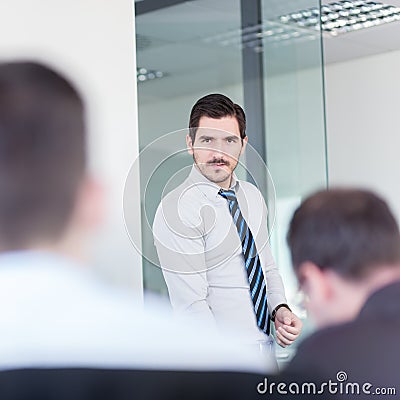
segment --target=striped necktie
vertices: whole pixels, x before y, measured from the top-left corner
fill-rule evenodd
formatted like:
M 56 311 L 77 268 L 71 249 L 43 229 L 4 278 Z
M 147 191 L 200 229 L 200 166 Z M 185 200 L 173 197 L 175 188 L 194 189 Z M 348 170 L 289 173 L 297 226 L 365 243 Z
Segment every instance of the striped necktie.
M 234 190 L 224 190 L 220 189 L 218 193 L 228 201 L 229 209 L 238 232 L 241 241 L 247 275 L 250 286 L 250 292 L 258 326 L 263 332 L 269 335 L 270 331 L 270 319 L 267 304 L 266 284 L 259 257 L 253 236 L 245 220 L 242 215 Z

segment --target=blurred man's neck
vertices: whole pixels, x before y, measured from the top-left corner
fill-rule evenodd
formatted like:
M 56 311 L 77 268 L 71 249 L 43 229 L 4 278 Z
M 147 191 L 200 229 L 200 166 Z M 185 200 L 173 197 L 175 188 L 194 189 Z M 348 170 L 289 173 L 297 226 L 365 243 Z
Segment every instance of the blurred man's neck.
M 84 244 L 85 242 L 84 238 L 80 235 L 71 233 L 65 235 L 60 239 L 56 241 L 46 240 L 40 240 L 32 242 L 23 250 L 37 251 L 53 253 L 62 257 L 70 259 L 80 264 L 85 264 L 87 261 L 87 255 L 84 249 L 85 248 Z
M 369 295 L 378 290 L 390 284 L 400 280 L 400 264 L 393 266 L 382 266 L 378 267 L 374 273 L 369 275 L 365 280 L 365 284 L 369 293 Z
M 353 279 L 344 278 L 333 272 L 330 273 L 331 287 L 334 293 L 331 305 L 327 304 L 330 309 L 326 311 L 326 319 L 322 318 L 317 325 L 321 327 L 339 323 L 344 323 L 352 320 L 356 318 L 364 305 L 372 293 L 390 284 L 400 280 L 400 265 L 396 266 L 379 266 L 373 272 L 362 278 L 351 280 Z

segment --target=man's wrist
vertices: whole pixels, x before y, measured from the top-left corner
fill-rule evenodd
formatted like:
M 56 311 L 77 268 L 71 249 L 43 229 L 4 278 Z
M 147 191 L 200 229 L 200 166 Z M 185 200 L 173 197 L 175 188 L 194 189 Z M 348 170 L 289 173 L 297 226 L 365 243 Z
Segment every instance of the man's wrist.
M 277 305 L 274 309 L 271 314 L 271 321 L 274 322 L 275 322 L 276 315 L 278 310 L 283 307 L 289 309 L 287 310 L 292 311 L 290 307 L 285 303 L 280 303 L 282 304 Z

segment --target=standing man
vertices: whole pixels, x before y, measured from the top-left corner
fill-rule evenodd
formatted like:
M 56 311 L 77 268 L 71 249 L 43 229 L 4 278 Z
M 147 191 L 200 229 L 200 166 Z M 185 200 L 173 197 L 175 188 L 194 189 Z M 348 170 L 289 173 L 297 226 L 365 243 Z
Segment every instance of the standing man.
M 397 223 L 387 204 L 373 192 L 351 189 L 334 189 L 316 193 L 305 200 L 296 211 L 290 224 L 288 239 L 293 265 L 302 289 L 307 297 L 306 307 L 319 329 L 302 343 L 288 368 L 287 373 L 306 373 L 311 377 L 318 375 L 327 381 L 331 379 L 344 385 L 354 384 L 352 390 L 355 398 L 385 398 L 392 398 L 400 391 L 398 365 L 400 357 L 399 339 L 400 335 L 400 235 Z
M 194 164 L 190 173 L 184 183 L 164 197 L 157 210 L 153 226 L 155 243 L 173 308 L 179 313 L 194 315 L 204 323 L 230 331 L 244 333 L 250 343 L 271 343 L 270 333 L 271 321 L 275 323 L 277 342 L 282 346 L 290 345 L 300 334 L 302 323 L 287 304 L 281 277 L 272 257 L 268 243 L 267 220 L 267 209 L 262 195 L 254 185 L 236 178 L 234 171 L 247 143 L 245 114 L 242 108 L 222 94 L 212 94 L 199 99 L 192 109 L 189 124 L 189 133 L 186 138 L 188 152 L 193 156 Z

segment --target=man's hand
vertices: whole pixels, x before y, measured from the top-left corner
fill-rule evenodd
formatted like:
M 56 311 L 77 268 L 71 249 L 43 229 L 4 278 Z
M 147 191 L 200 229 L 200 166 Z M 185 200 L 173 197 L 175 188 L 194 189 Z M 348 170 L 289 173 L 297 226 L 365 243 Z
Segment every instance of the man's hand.
M 285 347 L 292 344 L 297 338 L 300 334 L 303 325 L 300 319 L 293 313 L 285 307 L 282 307 L 277 310 L 275 317 L 276 338 L 277 342 L 280 346 Z

